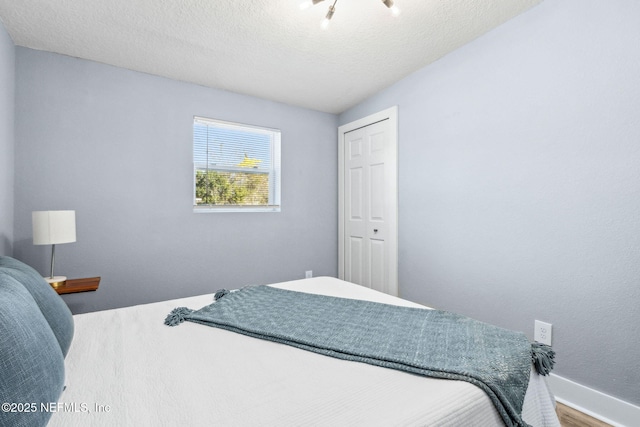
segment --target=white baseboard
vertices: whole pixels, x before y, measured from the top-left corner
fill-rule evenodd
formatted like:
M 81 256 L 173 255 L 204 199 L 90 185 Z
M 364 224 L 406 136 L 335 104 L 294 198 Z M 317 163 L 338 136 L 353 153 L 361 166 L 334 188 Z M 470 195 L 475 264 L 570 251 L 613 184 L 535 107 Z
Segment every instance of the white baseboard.
M 592 389 L 552 373 L 548 378 L 548 383 L 551 390 L 554 394 L 557 401 L 582 412 L 592 417 L 617 427 L 636 427 L 640 426 L 640 407 Z

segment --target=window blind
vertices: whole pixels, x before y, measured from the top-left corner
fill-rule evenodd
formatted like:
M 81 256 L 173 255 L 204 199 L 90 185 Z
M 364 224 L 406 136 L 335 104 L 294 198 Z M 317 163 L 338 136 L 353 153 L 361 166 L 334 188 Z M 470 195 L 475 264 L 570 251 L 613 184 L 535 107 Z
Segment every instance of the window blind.
M 195 117 L 193 127 L 193 152 L 195 180 L 194 191 L 194 207 L 217 207 L 221 206 L 248 207 L 279 207 L 279 154 L 280 132 L 276 130 Z

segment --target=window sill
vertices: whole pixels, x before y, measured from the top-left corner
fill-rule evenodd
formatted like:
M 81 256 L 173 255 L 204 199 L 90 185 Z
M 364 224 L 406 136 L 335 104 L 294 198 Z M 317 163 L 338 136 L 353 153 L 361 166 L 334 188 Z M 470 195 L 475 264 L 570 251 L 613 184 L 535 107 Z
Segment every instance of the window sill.
M 194 213 L 220 213 L 224 212 L 229 213 L 245 212 L 249 213 L 262 212 L 281 212 L 281 206 L 248 207 L 226 207 L 228 206 L 212 207 L 208 206 L 206 207 L 194 207 L 193 210 Z

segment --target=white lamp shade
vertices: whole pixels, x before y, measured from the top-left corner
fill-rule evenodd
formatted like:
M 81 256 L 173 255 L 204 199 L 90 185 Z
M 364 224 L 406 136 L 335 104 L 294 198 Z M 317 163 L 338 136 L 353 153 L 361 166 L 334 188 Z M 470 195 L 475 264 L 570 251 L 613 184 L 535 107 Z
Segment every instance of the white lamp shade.
M 76 242 L 75 211 L 71 210 L 66 211 L 36 211 L 32 212 L 33 237 L 33 245 L 39 245 L 58 244 Z

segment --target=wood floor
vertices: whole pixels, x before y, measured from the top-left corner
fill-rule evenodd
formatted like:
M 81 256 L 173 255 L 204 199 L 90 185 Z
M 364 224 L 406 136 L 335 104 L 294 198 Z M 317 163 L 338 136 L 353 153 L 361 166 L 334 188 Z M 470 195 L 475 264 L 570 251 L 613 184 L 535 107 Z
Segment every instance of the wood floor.
M 611 427 L 610 425 L 587 415 L 574 409 L 560 403 L 557 403 L 556 407 L 556 411 L 562 427 Z

